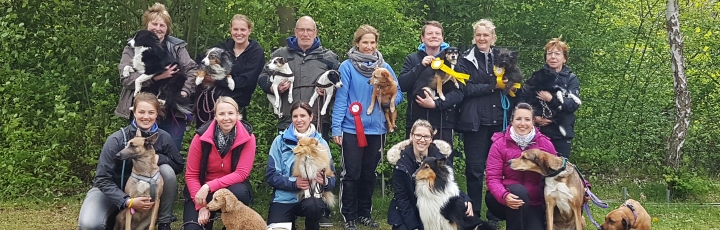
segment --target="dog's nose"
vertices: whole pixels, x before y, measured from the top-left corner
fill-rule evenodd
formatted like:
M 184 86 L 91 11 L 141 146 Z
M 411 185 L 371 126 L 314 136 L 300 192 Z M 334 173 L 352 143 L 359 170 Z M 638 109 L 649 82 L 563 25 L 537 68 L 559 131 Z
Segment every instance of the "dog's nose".
M 507 162 L 508 165 L 511 165 L 511 161 L 509 159 Z

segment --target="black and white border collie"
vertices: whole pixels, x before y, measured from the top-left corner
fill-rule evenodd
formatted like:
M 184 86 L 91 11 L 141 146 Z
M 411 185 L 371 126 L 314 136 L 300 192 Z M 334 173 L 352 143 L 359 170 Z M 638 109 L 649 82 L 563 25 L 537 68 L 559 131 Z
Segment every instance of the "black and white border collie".
M 318 89 L 323 90 L 326 99 L 322 108 L 320 115 L 325 115 L 328 106 L 334 94 L 335 89 L 342 87 L 342 83 L 340 79 L 340 75 L 338 71 L 333 70 L 329 70 L 325 72 L 316 80 L 315 85 L 316 90 L 310 99 L 309 105 L 312 106 L 319 95 L 317 91 Z
M 199 64 L 200 70 L 196 78 L 196 85 L 202 84 L 206 88 L 212 88 L 214 84 L 207 83 L 203 83 L 203 79 L 208 75 L 216 81 L 220 80 L 227 79 L 227 83 L 228 87 L 231 91 L 235 89 L 235 83 L 231 75 L 231 72 L 233 64 L 233 60 L 232 55 L 228 52 L 221 48 L 214 47 L 207 50 L 205 56 Z
M 424 229 L 443 230 L 488 230 L 493 229 L 489 224 L 483 221 L 477 216 L 468 217 L 465 213 L 467 208 L 463 199 L 460 195 L 460 191 L 458 186 L 454 180 L 453 170 L 445 164 L 446 158 L 441 158 L 427 157 L 422 162 L 420 166 L 413 175 L 416 181 L 416 188 L 415 193 L 417 197 L 417 205 L 419 213 Z

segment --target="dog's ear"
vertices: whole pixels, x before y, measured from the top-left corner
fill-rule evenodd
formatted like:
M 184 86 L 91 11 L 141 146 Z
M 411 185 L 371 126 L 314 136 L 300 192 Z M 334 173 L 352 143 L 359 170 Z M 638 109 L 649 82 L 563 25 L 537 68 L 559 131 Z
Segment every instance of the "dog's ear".
M 629 220 L 627 218 L 623 217 L 622 219 L 622 223 L 623 229 L 628 230 L 632 229 L 631 228 L 631 226 Z
M 150 146 L 154 145 L 157 140 L 159 135 L 158 136 L 158 132 L 155 133 L 145 139 L 145 145 L 149 145 Z
M 140 128 L 138 128 L 136 132 L 136 137 L 142 137 L 142 134 Z
M 392 77 L 389 71 L 385 70 L 387 71 L 381 71 L 381 74 L 384 78 L 389 79 Z
M 436 161 L 437 165 L 440 166 L 444 166 L 446 163 L 447 158 L 443 157 L 439 158 L 437 158 Z

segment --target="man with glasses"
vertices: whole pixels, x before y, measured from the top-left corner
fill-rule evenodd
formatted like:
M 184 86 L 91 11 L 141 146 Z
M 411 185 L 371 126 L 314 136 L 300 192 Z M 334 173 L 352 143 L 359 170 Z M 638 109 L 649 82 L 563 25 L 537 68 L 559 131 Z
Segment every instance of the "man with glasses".
M 294 82 L 292 82 L 294 101 L 304 101 L 308 103 L 315 90 L 315 83 L 319 76 L 328 70 L 337 70 L 339 66 L 338 56 L 333 52 L 321 46 L 320 40 L 317 36 L 318 32 L 315 21 L 310 16 L 303 16 L 297 20 L 294 30 L 294 36 L 287 37 L 287 46 L 279 48 L 272 53 L 270 59 L 277 57 L 283 57 L 287 60 L 294 77 Z M 329 114 L 321 116 L 318 109 L 324 104 L 324 100 L 333 100 L 332 95 L 325 97 L 323 90 L 318 90 L 319 97 L 313 105 L 314 117 L 312 123 L 316 125 L 316 130 L 322 134 L 323 139 L 330 140 L 329 136 L 331 121 Z M 279 118 L 276 128 L 280 131 L 285 130 L 292 122 L 290 107 L 291 109 L 291 105 L 287 100 L 288 96 L 287 93 L 291 84 L 286 80 L 281 82 L 278 88 L 281 99 L 281 111 L 283 116 Z M 263 91 L 267 94 L 274 94 L 271 88 L 272 82 L 269 81 L 269 77 L 272 73 L 265 68 L 259 77 L 258 84 Z M 325 217 L 321 218 L 320 223 L 320 227 L 332 227 L 332 223 L 327 217 L 329 209 Z M 328 111 L 332 111 L 332 104 L 331 102 Z

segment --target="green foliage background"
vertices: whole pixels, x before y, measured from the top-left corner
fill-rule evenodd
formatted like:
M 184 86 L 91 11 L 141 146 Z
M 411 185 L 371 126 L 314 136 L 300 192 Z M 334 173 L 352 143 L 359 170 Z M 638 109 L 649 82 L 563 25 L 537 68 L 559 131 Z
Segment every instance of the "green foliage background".
M 426 20 L 438 20 L 444 24 L 446 41 L 463 49 L 470 47 L 472 39 L 472 23 L 481 18 L 491 18 L 497 26 L 498 45 L 520 50 L 520 65 L 526 75 L 543 66 L 543 45 L 550 39 L 561 35 L 570 46 L 569 64 L 581 80 L 583 104 L 579 110 L 572 159 L 593 178 L 608 174 L 635 177 L 661 177 L 665 172 L 665 143 L 674 122 L 674 97 L 665 24 L 665 2 L 634 0 L 623 1 L 535 0 L 514 1 L 504 0 L 385 0 L 348 2 L 325 0 L 232 1 L 164 0 L 172 15 L 174 35 L 188 41 L 191 56 L 228 37 L 229 19 L 236 13 L 246 14 L 256 23 L 251 38 L 258 40 L 269 56 L 292 31 L 280 31 L 279 5 L 294 9 L 293 21 L 301 15 L 311 15 L 317 20 L 322 44 L 345 59 L 356 27 L 365 23 L 375 26 L 381 33 L 379 48 L 398 74 L 405 56 L 417 49 L 421 24 Z M 90 185 L 98 155 L 107 136 L 126 123 L 113 114 L 120 88 L 117 65 L 125 41 L 140 27 L 140 15 L 153 1 L 0 0 L 0 150 L 0 190 L 9 198 L 21 196 L 51 196 L 84 192 Z M 688 0 L 680 4 L 688 77 L 693 99 L 693 111 L 690 131 L 684 149 L 685 154 L 682 174 L 669 176 L 667 181 L 677 181 L 678 177 L 705 178 L 720 174 L 717 166 L 720 129 L 717 119 L 720 72 L 717 58 L 720 54 L 720 24 L 717 17 L 720 5 L 717 1 Z M 262 92 L 256 89 L 248 111 L 258 139 L 258 155 L 251 179 L 257 184 L 261 183 L 270 143 L 276 134 L 274 127 L 276 121 Z M 403 139 L 403 133 L 389 134 L 387 147 Z M 377 170 L 390 176 L 390 168 L 385 161 Z M 404 116 L 398 116 L 399 130 L 404 130 Z M 400 114 L 405 114 L 406 103 L 400 106 Z M 186 148 L 192 135 L 189 131 L 186 135 Z M 456 167 L 465 168 L 460 158 Z M 333 144 L 336 160 L 339 153 Z

